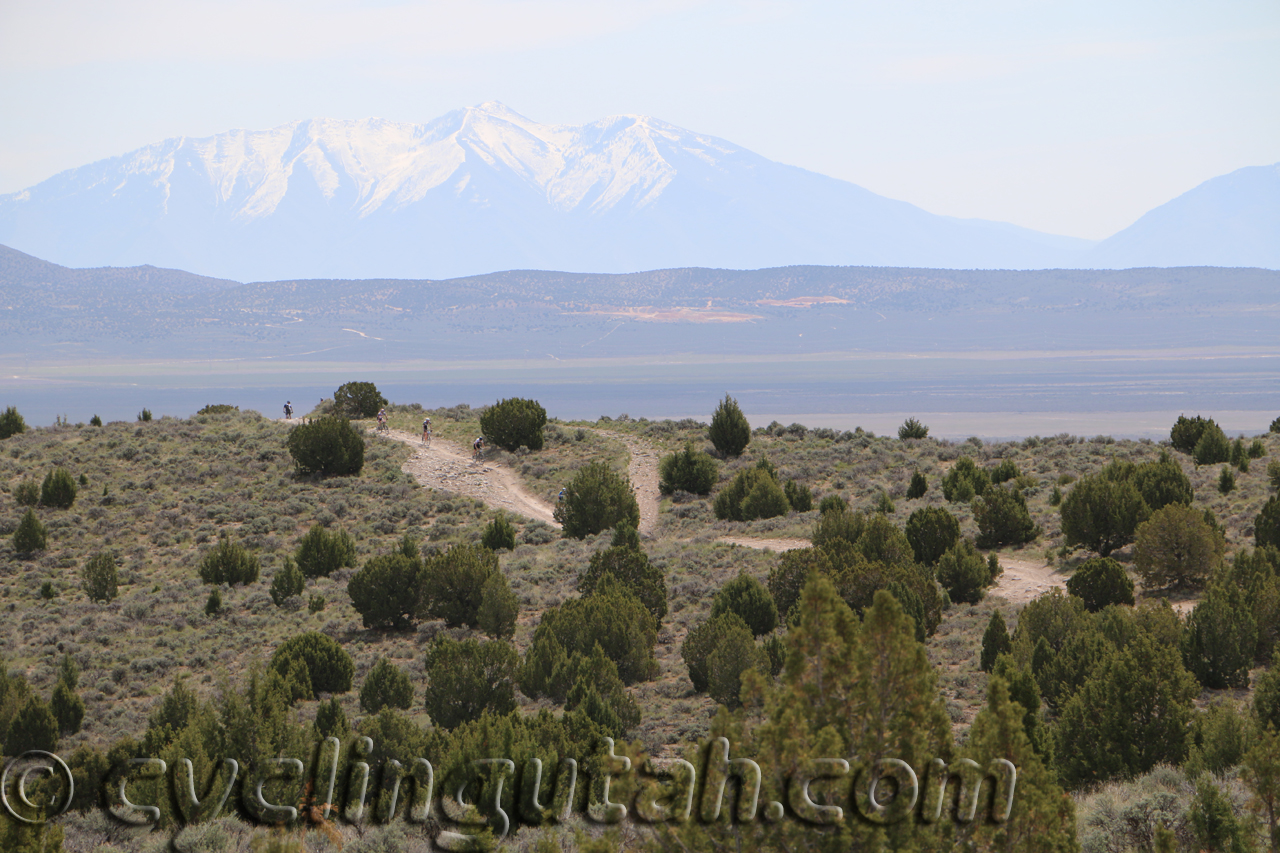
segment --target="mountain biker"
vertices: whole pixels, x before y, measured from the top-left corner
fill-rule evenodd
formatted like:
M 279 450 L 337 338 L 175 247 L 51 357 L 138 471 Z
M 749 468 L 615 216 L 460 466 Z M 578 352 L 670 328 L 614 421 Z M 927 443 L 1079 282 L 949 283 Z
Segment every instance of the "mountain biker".
M 422 441 L 429 446 L 431 439 L 431 421 L 429 417 L 425 417 L 423 423 L 423 432 Z
M 387 419 L 385 407 L 377 412 L 377 418 L 378 424 L 377 429 L 380 431 L 386 430 L 387 425 L 386 421 Z
M 293 415 L 293 409 L 291 403 L 291 401 L 287 401 L 284 407 L 284 411 L 285 419 L 292 419 Z
M 478 459 L 481 457 L 483 448 L 485 443 L 483 436 L 476 438 L 473 443 L 474 458 Z

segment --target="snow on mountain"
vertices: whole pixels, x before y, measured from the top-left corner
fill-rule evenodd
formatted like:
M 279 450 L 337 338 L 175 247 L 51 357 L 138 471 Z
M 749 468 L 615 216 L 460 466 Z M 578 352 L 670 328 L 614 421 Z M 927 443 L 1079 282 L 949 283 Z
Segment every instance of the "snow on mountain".
M 0 197 L 0 243 L 69 266 L 155 264 L 233 279 L 375 277 L 437 278 L 516 268 L 617 272 L 680 266 L 756 267 L 807 264 L 1028 268 L 1077 264 L 1091 244 L 997 223 L 941 217 L 841 181 L 768 160 L 731 143 L 642 116 L 615 116 L 578 127 L 538 124 L 497 103 L 486 103 L 419 125 L 378 120 L 311 119 L 261 131 L 233 130 L 210 138 L 166 140 L 128 154 L 62 173 L 20 193 Z

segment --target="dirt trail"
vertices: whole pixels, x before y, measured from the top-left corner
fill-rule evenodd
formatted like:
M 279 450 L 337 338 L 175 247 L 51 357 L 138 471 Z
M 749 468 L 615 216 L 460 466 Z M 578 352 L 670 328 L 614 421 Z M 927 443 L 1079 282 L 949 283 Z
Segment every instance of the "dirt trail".
M 386 436 L 410 446 L 415 452 L 401 469 L 413 476 L 423 486 L 479 499 L 490 505 L 559 527 L 553 516 L 553 506 L 528 493 L 513 471 L 504 467 L 472 460 L 470 453 L 456 443 L 434 436 L 430 447 L 422 445 L 420 436 L 397 430 L 389 430 Z
M 658 466 L 660 449 L 646 440 L 626 434 L 606 430 L 592 429 L 599 434 L 620 441 L 627 449 L 629 454 L 628 475 L 638 502 L 640 511 L 639 534 L 651 536 L 658 522 L 660 496 Z
M 729 544 L 733 544 L 760 550 L 771 550 L 779 553 L 791 550 L 807 548 L 812 544 L 810 540 L 798 538 L 770 538 L 739 536 L 728 536 L 717 539 L 716 541 Z
M 1047 564 L 1042 561 L 1000 557 L 1000 564 L 1003 570 L 990 594 L 1002 597 L 1011 603 L 1024 604 L 1055 587 L 1065 590 L 1067 576 L 1055 571 Z

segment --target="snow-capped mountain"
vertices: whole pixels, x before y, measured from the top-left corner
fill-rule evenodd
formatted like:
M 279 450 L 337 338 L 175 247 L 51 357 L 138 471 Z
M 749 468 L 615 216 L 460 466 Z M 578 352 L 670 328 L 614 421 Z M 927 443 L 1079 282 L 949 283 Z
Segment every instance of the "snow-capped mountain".
M 153 264 L 233 279 L 384 277 L 438 278 L 520 268 L 616 272 L 686 266 L 749 268 L 800 264 L 1027 268 L 1082 265 L 1091 243 L 996 223 L 937 216 L 844 182 L 766 159 L 731 143 L 639 115 L 608 118 L 579 127 L 541 125 L 493 102 L 416 125 L 377 120 L 312 119 L 261 131 L 232 131 L 204 139 L 176 138 L 55 176 L 20 193 L 0 197 L 0 243 L 69 266 Z

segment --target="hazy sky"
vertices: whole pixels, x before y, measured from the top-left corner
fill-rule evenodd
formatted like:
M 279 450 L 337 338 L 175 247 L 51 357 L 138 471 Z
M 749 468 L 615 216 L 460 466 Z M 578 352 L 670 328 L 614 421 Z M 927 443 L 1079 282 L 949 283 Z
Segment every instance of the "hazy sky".
M 258 129 L 315 116 L 424 122 L 453 109 L 495 99 L 540 122 L 578 124 L 616 113 L 646 114 L 732 141 L 767 157 L 846 180 L 937 213 L 1001 220 L 1056 233 L 1100 239 L 1206 179 L 1243 167 L 1280 162 L 1280 2 L 1079 1 L 1065 2 L 715 2 L 711 0 L 453 0 L 446 2 L 235 0 L 0 1 L 0 192 L 17 191 L 57 172 L 175 136 L 205 136 L 236 127 Z

